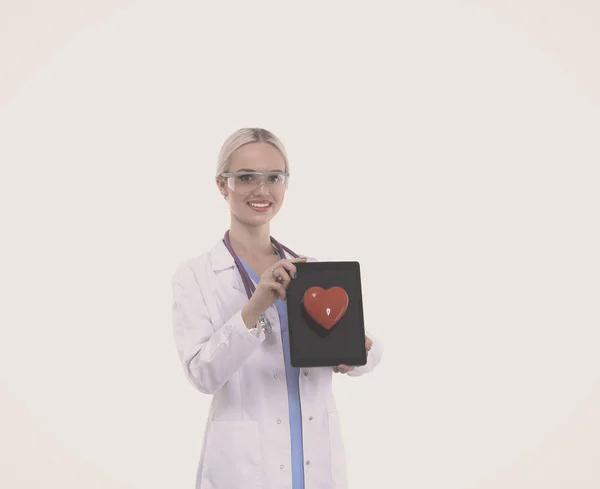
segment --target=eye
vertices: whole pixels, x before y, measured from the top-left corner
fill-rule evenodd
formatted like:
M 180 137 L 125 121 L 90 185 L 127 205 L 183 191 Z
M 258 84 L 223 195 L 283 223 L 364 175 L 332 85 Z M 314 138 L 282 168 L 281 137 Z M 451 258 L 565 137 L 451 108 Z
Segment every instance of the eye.
M 275 183 L 281 183 L 283 180 L 283 175 L 270 175 L 269 180 L 270 182 Z
M 247 183 L 252 181 L 253 177 L 253 175 L 247 174 L 243 174 L 245 175 L 241 175 L 237 178 L 242 182 L 243 182 Z

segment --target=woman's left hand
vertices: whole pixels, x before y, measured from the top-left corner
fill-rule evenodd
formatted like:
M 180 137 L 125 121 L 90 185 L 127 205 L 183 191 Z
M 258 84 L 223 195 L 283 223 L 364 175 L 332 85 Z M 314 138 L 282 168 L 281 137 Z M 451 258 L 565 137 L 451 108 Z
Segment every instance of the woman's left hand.
M 343 374 L 351 371 L 355 369 L 355 367 L 342 364 L 332 368 L 335 373 L 341 373 Z M 365 336 L 365 347 L 367 355 L 368 357 L 368 353 L 373 345 L 373 341 L 367 336 Z

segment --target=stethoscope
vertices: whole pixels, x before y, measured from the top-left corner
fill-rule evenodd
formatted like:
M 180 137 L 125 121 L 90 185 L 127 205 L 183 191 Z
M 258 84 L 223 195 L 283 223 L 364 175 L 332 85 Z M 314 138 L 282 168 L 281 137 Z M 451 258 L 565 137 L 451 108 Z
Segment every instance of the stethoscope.
M 229 237 L 229 230 L 227 230 L 223 240 L 226 247 L 232 256 L 242 279 L 248 298 L 249 299 L 251 298 L 255 290 L 254 284 L 242 263 L 232 247 Z M 300 257 L 296 253 L 280 243 L 272 237 L 270 237 L 271 242 L 276 248 L 281 259 L 285 257 L 285 251 L 295 258 Z
M 249 300 L 251 298 L 256 288 L 248 273 L 233 249 L 229 237 L 229 230 L 227 230 L 223 240 L 226 247 L 232 256 L 236 266 L 241 276 L 241 277 Z M 285 257 L 284 250 L 286 251 L 295 258 L 300 257 L 296 253 L 280 243 L 272 237 L 269 238 L 277 250 L 281 258 Z M 263 328 L 268 335 L 272 332 L 272 326 L 264 313 L 260 315 L 258 322 Z

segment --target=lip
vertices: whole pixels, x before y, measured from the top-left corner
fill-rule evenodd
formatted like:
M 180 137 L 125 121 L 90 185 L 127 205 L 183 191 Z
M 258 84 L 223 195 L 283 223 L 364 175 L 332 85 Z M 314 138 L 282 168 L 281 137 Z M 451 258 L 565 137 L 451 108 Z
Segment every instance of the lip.
M 254 201 L 249 201 L 247 204 L 249 208 L 255 212 L 267 212 L 271 208 L 273 203 L 269 201 L 264 201 L 252 200 Z M 250 205 L 251 203 L 260 204 L 268 204 L 265 208 L 260 208 L 254 207 Z

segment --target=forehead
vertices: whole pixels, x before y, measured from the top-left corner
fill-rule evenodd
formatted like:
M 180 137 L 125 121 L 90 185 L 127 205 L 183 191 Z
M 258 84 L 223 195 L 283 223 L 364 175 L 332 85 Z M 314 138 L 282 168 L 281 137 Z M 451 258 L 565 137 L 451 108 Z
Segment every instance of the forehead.
M 243 145 L 232 154 L 228 171 L 233 172 L 243 169 L 249 169 L 261 171 L 278 170 L 285 171 L 285 159 L 278 149 L 269 143 L 255 142 Z

